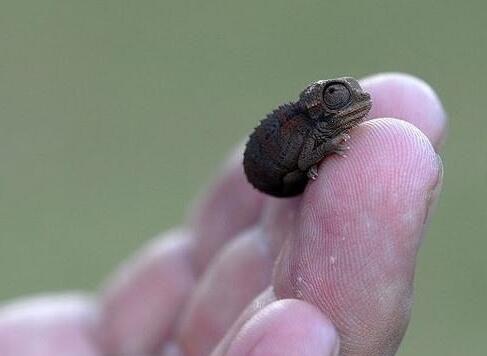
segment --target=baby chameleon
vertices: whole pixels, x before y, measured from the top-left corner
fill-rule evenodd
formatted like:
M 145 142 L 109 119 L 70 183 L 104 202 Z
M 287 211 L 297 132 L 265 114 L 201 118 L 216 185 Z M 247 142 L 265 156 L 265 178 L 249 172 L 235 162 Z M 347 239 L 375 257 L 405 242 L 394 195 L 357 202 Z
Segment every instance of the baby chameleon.
M 309 179 L 315 180 L 317 176 L 317 164 L 325 157 L 334 153 L 343 155 L 348 148 L 344 142 L 349 138 L 348 132 L 365 118 L 372 104 L 370 95 L 363 90 L 355 79 L 348 77 L 318 81 L 311 84 L 301 92 L 298 102 L 293 102 L 280 106 L 265 118 L 249 137 L 244 154 L 244 170 L 248 180 L 254 187 L 263 192 L 276 197 L 289 197 L 302 194 Z

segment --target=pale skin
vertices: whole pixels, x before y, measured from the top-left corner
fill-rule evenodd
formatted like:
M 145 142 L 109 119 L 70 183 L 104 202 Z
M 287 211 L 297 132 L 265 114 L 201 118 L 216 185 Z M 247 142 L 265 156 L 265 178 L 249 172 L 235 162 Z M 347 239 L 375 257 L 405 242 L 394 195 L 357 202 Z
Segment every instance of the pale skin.
M 438 152 L 446 133 L 446 118 L 439 99 L 429 86 L 413 77 L 399 74 L 382 74 L 363 79 L 360 84 L 372 95 L 374 105 L 367 121 L 352 130 L 347 157 L 331 156 L 319 167 L 317 179 L 309 184 L 303 195 L 290 199 L 269 198 L 256 191 L 246 182 L 241 165 L 241 151 L 231 157 L 214 180 L 194 204 L 184 227 L 163 234 L 150 242 L 107 278 L 92 298 L 75 293 L 16 301 L 0 307 L 0 354 L 4 356 L 119 355 L 231 355 L 394 355 L 407 327 L 411 311 L 416 255 L 441 186 L 442 170 Z

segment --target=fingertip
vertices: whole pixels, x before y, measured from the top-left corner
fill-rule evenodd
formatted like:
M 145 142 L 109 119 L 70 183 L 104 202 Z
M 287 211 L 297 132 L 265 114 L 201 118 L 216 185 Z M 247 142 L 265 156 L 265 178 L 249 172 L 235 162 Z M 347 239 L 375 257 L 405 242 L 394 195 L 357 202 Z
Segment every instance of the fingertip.
M 305 302 L 294 299 L 284 299 L 274 302 L 262 309 L 244 324 L 231 344 L 226 355 L 233 356 L 256 355 L 254 356 L 295 355 L 321 356 L 326 355 L 332 356 L 338 355 L 339 343 L 338 335 L 330 320 L 323 315 L 317 308 Z
M 381 118 L 367 121 L 355 129 L 349 142 L 351 149 L 347 158 L 335 156 L 331 157 L 319 167 L 319 175 L 317 180 L 309 184 L 305 192 L 302 205 L 305 208 L 316 203 L 318 208 L 325 204 L 332 204 L 356 206 L 360 203 L 376 206 L 379 199 L 387 200 L 392 197 L 399 197 L 399 192 L 404 191 L 404 198 L 407 202 L 411 197 L 409 191 L 421 188 L 431 191 L 437 185 L 441 175 L 441 164 L 430 142 L 423 132 L 409 122 L 391 118 Z M 381 189 L 385 190 L 379 195 Z
M 439 151 L 446 137 L 447 129 L 447 116 L 439 97 L 429 84 L 417 77 L 403 73 L 381 73 L 364 78 L 361 82 L 364 89 L 370 93 L 373 99 L 373 106 L 369 115 L 370 118 L 385 117 L 391 117 L 398 118 L 411 123 L 421 130 L 429 139 L 437 151 Z
M 402 236 L 409 239 L 408 244 L 416 247 L 410 251 L 413 257 L 422 240 L 423 235 L 417 233 L 418 229 L 422 232 L 431 206 L 434 206 L 441 186 L 442 166 L 438 156 L 427 137 L 416 126 L 401 120 L 388 118 L 372 119 L 355 129 L 350 140 L 351 149 L 347 158 L 331 157 L 319 169 L 318 179 L 310 184 L 305 191 L 300 209 L 301 227 L 308 234 L 330 233 L 341 235 L 363 236 L 370 234 L 374 226 L 378 228 L 380 224 L 379 220 L 387 221 L 392 233 L 395 231 L 398 238 Z

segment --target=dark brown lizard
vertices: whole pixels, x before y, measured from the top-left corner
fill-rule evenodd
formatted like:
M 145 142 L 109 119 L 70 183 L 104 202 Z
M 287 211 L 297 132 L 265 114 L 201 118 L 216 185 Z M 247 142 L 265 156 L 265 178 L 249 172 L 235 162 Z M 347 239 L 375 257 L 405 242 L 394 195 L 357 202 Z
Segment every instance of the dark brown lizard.
M 317 179 L 317 164 L 325 157 L 334 153 L 343 155 L 348 148 L 344 142 L 349 138 L 349 130 L 358 124 L 364 119 L 371 107 L 371 96 L 363 90 L 355 79 L 348 77 L 329 80 L 320 80 L 309 85 L 300 95 L 298 101 L 285 104 L 278 107 L 265 118 L 249 137 L 244 154 L 244 170 L 249 181 L 254 187 L 263 192 L 276 197 L 291 197 L 302 193 L 309 179 Z

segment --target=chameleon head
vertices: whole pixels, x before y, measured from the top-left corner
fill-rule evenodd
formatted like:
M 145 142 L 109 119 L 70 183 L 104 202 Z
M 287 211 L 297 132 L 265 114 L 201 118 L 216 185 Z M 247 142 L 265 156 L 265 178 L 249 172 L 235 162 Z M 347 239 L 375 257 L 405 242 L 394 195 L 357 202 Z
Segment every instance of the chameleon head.
M 370 95 L 363 90 L 356 79 L 349 77 L 327 80 L 321 80 L 310 85 L 300 94 L 299 102 L 301 107 L 306 110 L 310 117 L 327 124 L 330 129 L 335 129 L 341 131 L 346 131 L 359 123 L 364 119 L 371 107 L 372 103 Z

